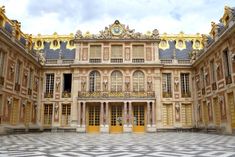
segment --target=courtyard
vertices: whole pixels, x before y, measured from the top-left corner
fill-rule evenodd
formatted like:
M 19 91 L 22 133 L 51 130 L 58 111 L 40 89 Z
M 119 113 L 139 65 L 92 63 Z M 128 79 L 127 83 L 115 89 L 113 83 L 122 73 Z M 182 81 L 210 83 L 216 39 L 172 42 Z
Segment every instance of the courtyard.
M 231 136 L 199 133 L 183 133 L 174 132 L 170 133 L 161 133 L 129 134 L 89 134 L 67 133 L 49 133 L 21 134 L 0 136 L 0 157 L 11 156 L 11 157 L 28 156 L 38 156 L 42 157 L 47 156 L 54 157 L 79 156 L 83 157 L 96 156 L 104 157 L 119 156 L 125 156 L 132 157 L 136 156 L 140 157 L 145 156 L 185 156 L 189 157 L 198 156 L 205 157 L 209 156 L 218 157 L 230 157 L 235 156 L 235 136 Z

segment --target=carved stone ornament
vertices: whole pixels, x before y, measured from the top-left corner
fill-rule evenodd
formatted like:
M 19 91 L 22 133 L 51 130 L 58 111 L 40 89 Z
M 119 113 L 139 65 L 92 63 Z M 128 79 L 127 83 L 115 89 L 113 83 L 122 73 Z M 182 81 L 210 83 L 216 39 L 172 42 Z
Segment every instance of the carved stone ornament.
M 134 29 L 129 29 L 129 27 L 128 25 L 126 26 L 122 24 L 117 20 L 115 20 L 115 22 L 111 25 L 110 25 L 103 30 L 99 31 L 99 34 L 91 34 L 88 32 L 84 34 L 79 30 L 76 32 L 75 39 L 112 39 L 159 39 L 159 31 L 156 29 L 153 30 L 152 33 L 144 34 L 137 32 L 136 33 Z
M 7 104 L 10 105 L 11 105 L 13 101 L 13 97 L 8 97 L 7 100 Z

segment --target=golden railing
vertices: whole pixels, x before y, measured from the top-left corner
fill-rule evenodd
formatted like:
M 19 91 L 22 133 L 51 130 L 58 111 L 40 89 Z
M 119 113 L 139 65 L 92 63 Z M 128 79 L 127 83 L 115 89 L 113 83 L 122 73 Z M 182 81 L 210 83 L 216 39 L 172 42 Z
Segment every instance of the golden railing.
M 117 91 L 119 92 L 113 91 L 106 91 L 108 92 L 102 91 L 97 91 L 93 92 L 87 91 L 83 92 L 79 91 L 78 94 L 78 98 L 154 98 L 155 96 L 155 92 L 143 91 L 140 92 L 136 91 Z
M 191 92 L 187 91 L 189 92 L 182 92 L 182 97 L 185 98 L 191 97 Z
M 170 92 L 163 92 L 163 97 L 166 98 L 171 98 L 172 97 L 172 93 Z
M 70 98 L 71 96 L 71 92 L 65 91 L 63 91 L 62 94 L 62 98 Z
M 53 93 L 46 93 L 45 91 L 44 96 L 44 98 L 53 98 Z

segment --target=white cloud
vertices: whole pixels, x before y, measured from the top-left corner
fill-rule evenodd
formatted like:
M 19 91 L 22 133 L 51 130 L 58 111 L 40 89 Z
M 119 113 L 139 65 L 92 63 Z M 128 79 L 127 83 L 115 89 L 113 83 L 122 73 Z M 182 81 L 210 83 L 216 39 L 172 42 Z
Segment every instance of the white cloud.
M 223 13 L 224 5 L 235 6 L 235 0 L 226 0 L 222 1 L 214 0 L 160 0 L 111 0 L 113 1 L 105 0 L 72 0 L 68 1 L 58 0 L 10 0 L 0 0 L 0 4 L 6 5 L 6 15 L 11 19 L 16 19 L 22 23 L 22 30 L 26 33 L 39 34 L 52 34 L 55 32 L 62 34 L 75 33 L 78 28 L 84 32 L 89 31 L 93 33 L 97 33 L 105 27 L 112 23 L 117 19 L 131 28 L 137 31 L 144 32 L 157 28 L 162 33 L 164 32 L 177 34 L 181 31 L 194 34 L 198 32 L 203 33 L 208 33 L 210 29 L 210 22 L 213 21 L 218 22 Z

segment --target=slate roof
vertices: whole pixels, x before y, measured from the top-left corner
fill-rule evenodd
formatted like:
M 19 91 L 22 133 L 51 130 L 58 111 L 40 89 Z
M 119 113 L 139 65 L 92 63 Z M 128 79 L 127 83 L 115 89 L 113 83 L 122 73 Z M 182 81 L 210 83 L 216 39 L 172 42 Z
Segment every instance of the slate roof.
M 192 42 L 190 41 L 185 41 L 186 43 L 185 42 L 186 46 L 186 49 L 181 50 L 176 48 L 175 47 L 175 41 L 168 41 L 169 45 L 169 48 L 164 50 L 163 49 L 159 49 L 159 58 L 162 59 L 173 59 L 174 57 L 174 52 L 175 54 L 175 58 L 178 59 L 190 59 L 189 55 L 193 48 L 192 47 Z
M 75 48 L 73 49 L 68 49 L 66 48 L 67 42 L 61 41 L 60 46 L 60 48 L 55 50 L 51 49 L 50 48 L 50 44 L 52 43 L 48 42 L 44 42 L 44 50 L 43 50 L 45 54 L 45 59 L 59 59 L 61 54 L 61 59 L 75 59 Z

